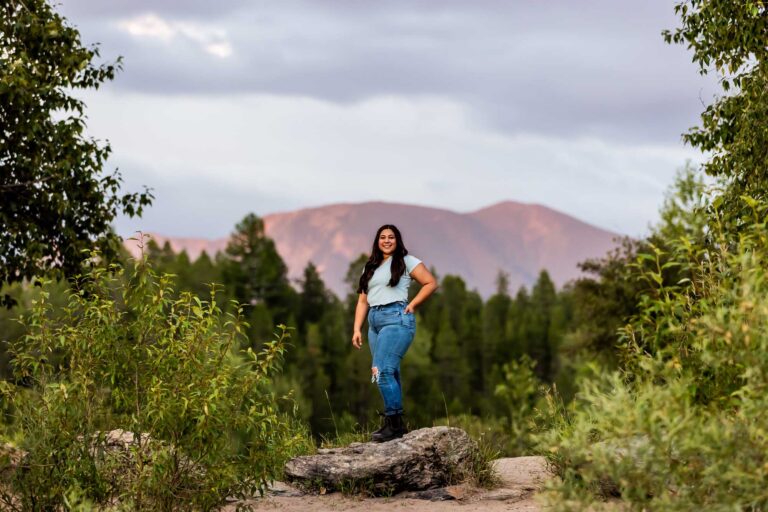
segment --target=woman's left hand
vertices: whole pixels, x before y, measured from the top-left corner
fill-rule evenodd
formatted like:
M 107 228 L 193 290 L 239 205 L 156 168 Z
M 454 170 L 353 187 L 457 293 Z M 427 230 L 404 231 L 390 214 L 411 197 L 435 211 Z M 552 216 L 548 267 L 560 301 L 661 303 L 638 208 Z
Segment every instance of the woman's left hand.
M 411 303 L 409 303 L 404 310 L 404 313 L 409 314 L 414 314 L 415 308 Z

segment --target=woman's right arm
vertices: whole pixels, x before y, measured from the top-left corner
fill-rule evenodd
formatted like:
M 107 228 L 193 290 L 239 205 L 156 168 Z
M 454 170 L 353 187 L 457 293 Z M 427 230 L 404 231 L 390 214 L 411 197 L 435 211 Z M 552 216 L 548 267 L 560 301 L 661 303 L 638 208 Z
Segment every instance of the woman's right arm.
M 369 308 L 366 293 L 360 293 L 358 299 L 355 312 L 354 326 L 353 330 L 352 343 L 355 348 L 360 349 L 362 345 L 362 336 L 361 329 Z

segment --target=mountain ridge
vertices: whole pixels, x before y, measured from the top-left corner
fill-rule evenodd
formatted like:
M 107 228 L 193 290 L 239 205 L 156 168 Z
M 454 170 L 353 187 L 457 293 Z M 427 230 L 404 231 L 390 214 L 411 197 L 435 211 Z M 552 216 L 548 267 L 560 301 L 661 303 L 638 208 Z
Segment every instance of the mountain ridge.
M 379 201 L 357 203 L 339 203 L 270 214 L 263 216 L 266 235 L 273 239 L 289 270 L 291 280 L 299 279 L 308 261 L 314 263 L 329 288 L 339 295 L 348 293 L 343 280 L 350 262 L 361 253 L 369 253 L 376 229 L 383 224 L 394 224 L 400 227 L 407 250 L 438 271 L 439 276 L 450 274 L 460 275 L 470 288 L 475 288 L 486 297 L 495 292 L 495 281 L 500 269 L 508 273 L 511 291 L 534 282 L 540 270 L 546 269 L 558 287 L 579 275 L 577 263 L 589 258 L 600 257 L 616 245 L 614 239 L 620 235 L 584 222 L 547 206 L 510 201 L 503 201 L 466 213 L 426 206 Z M 191 258 L 195 258 L 204 250 L 212 255 L 225 248 L 229 237 L 211 239 L 188 237 L 172 237 L 156 234 L 152 237 L 161 244 L 168 240 L 175 251 L 186 250 Z

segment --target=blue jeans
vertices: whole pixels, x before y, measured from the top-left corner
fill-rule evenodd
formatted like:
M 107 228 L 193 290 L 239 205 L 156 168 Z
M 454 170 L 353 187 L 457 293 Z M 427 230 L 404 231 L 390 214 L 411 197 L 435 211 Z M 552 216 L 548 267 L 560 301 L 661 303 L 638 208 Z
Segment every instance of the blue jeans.
M 371 307 L 368 314 L 368 332 L 369 344 L 372 356 L 372 381 L 377 383 L 384 402 L 384 412 L 387 416 L 403 413 L 400 373 L 400 362 L 413 341 L 416 325 L 415 315 L 411 313 L 404 313 L 407 302 L 395 302 L 389 304 Z

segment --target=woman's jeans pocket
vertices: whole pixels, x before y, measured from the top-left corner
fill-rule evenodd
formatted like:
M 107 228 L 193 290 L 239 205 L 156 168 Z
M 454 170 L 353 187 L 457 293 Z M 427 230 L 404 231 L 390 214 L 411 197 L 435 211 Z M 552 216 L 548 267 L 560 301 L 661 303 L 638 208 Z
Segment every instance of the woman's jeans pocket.
M 416 324 L 415 314 L 402 311 L 400 314 L 401 318 L 401 322 L 403 326 L 411 330 L 415 330 Z

